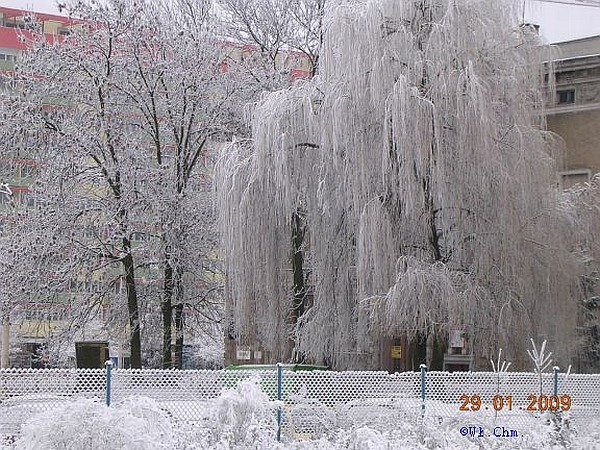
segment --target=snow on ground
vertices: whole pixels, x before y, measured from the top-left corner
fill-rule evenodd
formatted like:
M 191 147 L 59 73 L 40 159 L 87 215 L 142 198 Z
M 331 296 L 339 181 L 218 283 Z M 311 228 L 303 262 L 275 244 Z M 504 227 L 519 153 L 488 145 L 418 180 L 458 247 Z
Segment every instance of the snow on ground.
M 276 441 L 277 424 L 275 412 L 282 404 L 269 400 L 255 381 L 247 380 L 240 383 L 237 388 L 224 391 L 219 398 L 204 403 L 203 418 L 194 423 L 180 420 L 168 409 L 168 405 L 145 397 L 132 397 L 107 407 L 99 400 L 82 399 L 36 415 L 22 426 L 20 436 L 17 440 L 5 438 L 0 444 L 0 450 L 105 450 L 156 450 L 163 449 L 264 450 L 414 450 L 551 449 L 600 450 L 600 418 L 575 431 L 572 425 L 559 432 L 552 420 L 533 420 L 526 430 L 520 429 L 518 437 L 495 437 L 493 430 L 485 430 L 486 437 L 478 438 L 479 430 L 461 436 L 461 416 L 435 423 L 431 421 L 419 424 L 392 413 L 382 417 L 379 412 L 370 417 L 366 407 L 361 418 L 336 424 L 333 417 L 318 439 L 290 441 L 290 436 L 283 434 L 281 444 Z

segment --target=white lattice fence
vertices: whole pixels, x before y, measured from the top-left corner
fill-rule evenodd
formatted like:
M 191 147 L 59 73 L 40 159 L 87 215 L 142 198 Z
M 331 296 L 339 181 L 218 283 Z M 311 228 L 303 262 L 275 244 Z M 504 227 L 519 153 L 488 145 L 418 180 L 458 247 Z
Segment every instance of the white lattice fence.
M 69 402 L 82 397 L 104 399 L 106 391 L 106 374 L 104 370 L 97 369 L 44 370 L 22 369 L 2 369 L 0 373 L 0 435 L 17 435 L 21 425 L 32 416 L 37 413 L 59 407 L 65 407 Z
M 273 399 L 276 395 L 276 377 L 273 377 L 273 373 L 218 371 L 202 371 L 186 370 L 182 371 L 168 370 L 113 370 L 112 375 L 112 387 L 111 398 L 114 403 L 131 396 L 144 396 L 152 398 L 163 404 L 173 418 L 177 420 L 192 421 L 204 420 L 206 413 L 206 401 L 217 398 L 226 389 L 235 388 L 240 381 L 255 375 L 263 380 L 261 386 Z
M 584 425 L 588 419 L 600 415 L 600 375 L 557 374 L 557 396 L 554 397 L 555 379 L 553 374 L 543 374 L 542 378 L 533 373 L 445 372 L 429 372 L 425 374 L 425 401 L 422 400 L 422 374 L 417 372 L 390 374 L 383 372 L 284 371 L 281 380 L 281 392 L 285 407 L 281 413 L 283 436 L 292 439 L 316 437 L 340 430 L 365 425 L 384 428 L 395 423 L 432 424 L 456 433 L 464 426 L 482 427 L 488 430 L 498 425 L 509 429 L 524 430 L 546 423 L 553 417 L 548 411 L 556 408 L 557 415 L 569 415 L 573 429 Z M 278 379 L 276 370 L 251 371 L 112 370 L 110 398 L 113 403 L 131 396 L 146 396 L 155 399 L 176 422 L 196 422 L 206 419 L 208 402 L 215 399 L 226 389 L 235 388 L 242 379 L 257 377 L 262 389 L 273 400 L 277 399 Z M 80 397 L 95 397 L 102 403 L 106 398 L 106 372 L 102 370 L 31 370 L 9 369 L 0 371 L 0 434 L 17 434 L 20 425 L 34 413 L 56 407 L 69 408 L 68 403 Z

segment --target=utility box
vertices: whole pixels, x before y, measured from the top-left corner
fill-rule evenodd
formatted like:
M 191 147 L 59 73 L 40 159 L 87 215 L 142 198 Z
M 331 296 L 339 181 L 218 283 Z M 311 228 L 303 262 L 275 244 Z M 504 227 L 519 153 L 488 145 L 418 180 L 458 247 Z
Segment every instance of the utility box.
M 84 341 L 84 342 L 75 342 L 76 352 L 76 360 L 77 368 L 104 368 L 106 360 L 109 360 L 109 351 L 108 342 L 104 341 Z

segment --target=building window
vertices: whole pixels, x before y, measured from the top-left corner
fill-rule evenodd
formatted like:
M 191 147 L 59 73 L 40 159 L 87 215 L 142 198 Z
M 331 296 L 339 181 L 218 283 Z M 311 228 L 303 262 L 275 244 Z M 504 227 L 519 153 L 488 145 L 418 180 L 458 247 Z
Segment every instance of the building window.
M 34 208 L 35 206 L 35 200 L 33 196 L 32 196 L 27 192 L 23 192 L 21 193 L 20 202 L 21 204 L 26 206 L 29 208 Z
M 564 189 L 568 189 L 573 187 L 579 185 L 589 182 L 591 178 L 591 169 L 579 169 L 577 170 L 571 170 L 567 171 L 559 172 L 559 178 L 560 188 Z
M 7 61 L 16 62 L 17 58 L 17 56 L 13 54 L 9 53 L 0 53 L 0 61 Z
M 0 204 L 12 204 L 13 200 L 13 198 L 11 194 L 7 192 L 1 191 L 0 192 Z
M 93 239 L 98 235 L 98 231 L 95 227 L 91 226 L 84 226 L 82 230 L 82 237 L 86 239 Z
M 35 167 L 33 163 L 27 162 L 28 163 L 23 163 L 20 165 L 21 171 L 21 176 L 22 178 L 34 176 Z
M 557 91 L 557 98 L 558 104 L 571 104 L 575 103 L 575 90 L 573 89 L 565 89 L 567 90 L 563 90 Z
M 142 232 L 137 232 L 137 231 L 131 233 L 130 240 L 134 242 L 147 242 L 148 240 L 148 236 L 146 233 Z

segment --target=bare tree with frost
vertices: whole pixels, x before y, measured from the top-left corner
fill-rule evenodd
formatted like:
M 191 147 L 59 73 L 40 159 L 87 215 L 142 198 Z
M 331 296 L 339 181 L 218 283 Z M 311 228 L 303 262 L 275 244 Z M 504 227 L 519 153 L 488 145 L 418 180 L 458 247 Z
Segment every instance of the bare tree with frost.
M 539 42 L 531 30 L 518 26 L 515 2 L 434 0 L 351 2 L 336 9 L 328 19 L 319 65 L 320 75 L 309 82 L 268 96 L 255 109 L 252 141 L 236 142 L 225 152 L 218 170 L 218 190 L 227 277 L 227 291 L 239 343 L 261 338 L 276 360 L 290 358 L 289 338 L 298 357 L 339 367 L 379 367 L 380 344 L 390 337 L 443 340 L 449 328 L 464 327 L 478 356 L 490 357 L 493 348 L 503 347 L 516 366 L 526 365 L 525 349 L 529 336 L 548 336 L 558 361 L 568 359 L 574 340 L 579 289 L 577 262 L 568 251 L 568 214 L 558 207 L 555 181 L 556 140 L 544 129 Z M 291 277 L 293 216 L 300 209 L 306 221 L 306 263 L 314 293 L 298 303 Z
M 210 16 L 210 2 L 194 2 L 183 0 L 175 3 L 164 2 L 145 6 L 152 10 L 142 18 L 148 23 L 138 25 L 138 36 L 131 32 L 129 45 L 134 55 L 133 67 L 122 90 L 132 103 L 139 119 L 138 127 L 150 141 L 156 167 L 147 180 L 148 207 L 161 224 L 160 237 L 162 255 L 158 256 L 163 273 L 162 299 L 163 367 L 171 367 L 171 323 L 175 323 L 175 362 L 180 368 L 182 359 L 184 310 L 211 303 L 220 286 L 209 279 L 209 251 L 216 248 L 212 215 L 211 148 L 215 139 L 221 139 L 236 131 L 232 99 L 238 86 L 220 68 L 222 54 L 215 39 Z M 200 316 L 211 324 L 219 319 L 211 308 L 199 308 Z M 145 27 L 154 30 L 150 39 L 138 39 Z
M 218 0 L 221 18 L 226 36 L 239 44 L 252 46 L 249 56 L 250 64 L 243 65 L 249 72 L 255 74 L 257 79 L 266 89 L 277 85 L 284 86 L 289 82 L 289 73 L 282 78 L 278 73 L 286 70 L 286 60 L 292 58 L 298 53 L 308 60 L 310 76 L 317 74 L 319 56 L 322 43 L 326 4 L 326 0 L 292 0 L 284 2 L 273 0 Z M 262 73 L 256 69 L 272 69 Z
M 108 333 L 128 333 L 132 367 L 142 367 L 142 330 L 162 329 L 162 366 L 172 367 L 171 350 L 174 341 L 177 365 L 181 365 L 186 310 L 190 314 L 188 326 L 194 322 L 211 330 L 221 316 L 220 283 L 213 264 L 216 243 L 211 192 L 211 146 L 216 138 L 226 137 L 238 128 L 234 100 L 237 84 L 219 68 L 223 55 L 210 27 L 209 2 L 188 1 L 156 2 L 112 0 L 104 2 L 74 2 L 66 8 L 84 24 L 63 40 L 49 40 L 45 35 L 33 36 L 32 50 L 24 55 L 16 75 L 24 93 L 18 107 L 27 112 L 31 129 L 43 137 L 30 148 L 39 168 L 31 197 L 36 206 L 27 211 L 28 219 L 20 242 L 22 257 L 36 274 L 51 274 L 52 284 L 42 275 L 38 285 L 28 276 L 24 288 L 48 301 L 69 303 L 75 323 L 82 326 L 100 311 L 108 322 Z M 163 320 L 156 324 L 157 308 Z

